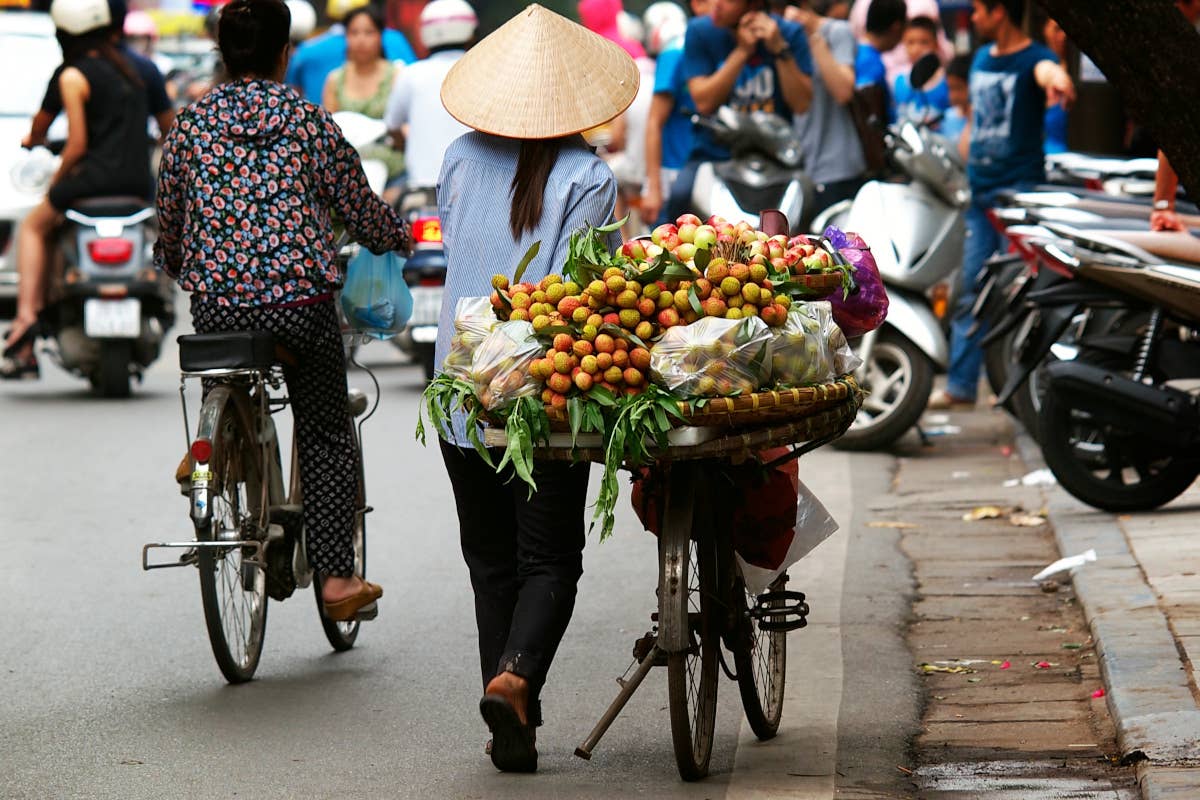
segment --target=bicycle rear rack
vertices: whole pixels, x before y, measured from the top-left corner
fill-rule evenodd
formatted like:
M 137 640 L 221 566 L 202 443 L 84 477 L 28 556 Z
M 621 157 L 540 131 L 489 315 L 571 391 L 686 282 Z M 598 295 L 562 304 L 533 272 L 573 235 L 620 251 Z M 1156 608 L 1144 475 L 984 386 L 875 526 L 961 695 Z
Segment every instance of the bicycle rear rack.
M 149 560 L 149 552 L 153 549 L 215 549 L 250 548 L 254 550 L 253 558 L 243 558 L 243 564 L 253 564 L 261 568 L 265 568 L 265 563 L 263 557 L 263 543 L 255 540 L 244 541 L 197 541 L 166 543 L 149 543 L 143 546 L 142 557 L 142 567 L 144 571 L 167 568 L 183 567 L 192 565 L 192 560 L 183 560 L 172 562 L 151 564 Z

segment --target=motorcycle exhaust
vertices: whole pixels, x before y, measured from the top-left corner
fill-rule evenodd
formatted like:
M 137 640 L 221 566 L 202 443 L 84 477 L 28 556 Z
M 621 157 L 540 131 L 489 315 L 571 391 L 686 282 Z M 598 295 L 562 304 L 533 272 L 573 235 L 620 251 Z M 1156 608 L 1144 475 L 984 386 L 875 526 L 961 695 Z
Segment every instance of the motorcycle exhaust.
M 1174 451 L 1186 451 L 1200 445 L 1200 399 L 1186 392 L 1167 386 L 1142 384 L 1112 371 L 1086 363 L 1072 361 L 1054 363 L 1047 367 L 1048 389 L 1074 409 L 1088 413 L 1095 421 L 1129 431 Z

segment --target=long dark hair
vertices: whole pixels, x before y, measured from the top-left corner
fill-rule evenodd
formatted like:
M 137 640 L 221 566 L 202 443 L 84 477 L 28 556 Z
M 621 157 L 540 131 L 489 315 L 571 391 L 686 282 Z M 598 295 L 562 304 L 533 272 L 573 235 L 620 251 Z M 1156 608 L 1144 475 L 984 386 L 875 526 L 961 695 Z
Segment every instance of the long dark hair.
M 385 58 L 385 52 L 383 44 L 383 35 L 385 27 L 385 22 L 379 11 L 374 7 L 370 5 L 366 5 L 354 9 L 347 13 L 341 22 L 348 32 L 351 23 L 357 16 L 366 16 L 374 28 L 380 33 L 380 49 L 377 57 L 381 59 Z
M 532 231 L 541 220 L 543 209 L 543 197 L 548 179 L 566 138 L 522 140 L 517 167 L 512 183 L 512 202 L 510 214 L 510 227 L 514 240 L 519 240 L 525 231 Z
M 70 65 L 94 51 L 103 59 L 111 63 L 126 80 L 136 88 L 142 88 L 144 84 L 130 62 L 113 44 L 111 28 L 106 27 L 77 35 L 69 34 L 61 30 L 55 32 L 62 51 L 64 65 Z
M 231 77 L 240 78 L 249 75 L 267 76 L 272 74 L 279 63 L 282 52 L 289 45 L 290 12 L 282 0 L 232 0 L 221 11 L 218 23 L 218 41 L 223 61 Z

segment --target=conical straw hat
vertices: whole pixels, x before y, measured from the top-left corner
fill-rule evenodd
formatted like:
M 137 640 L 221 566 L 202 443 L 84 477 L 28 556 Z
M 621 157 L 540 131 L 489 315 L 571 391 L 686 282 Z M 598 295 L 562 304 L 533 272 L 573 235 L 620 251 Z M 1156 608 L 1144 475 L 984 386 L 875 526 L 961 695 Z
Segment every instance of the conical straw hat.
M 441 99 L 448 112 L 463 124 L 480 131 L 509 138 L 532 139 L 552 138 L 582 132 L 613 119 L 631 104 L 639 88 L 639 72 L 633 59 L 618 45 L 537 4 L 532 4 L 469 50 L 450 70 L 441 88 Z

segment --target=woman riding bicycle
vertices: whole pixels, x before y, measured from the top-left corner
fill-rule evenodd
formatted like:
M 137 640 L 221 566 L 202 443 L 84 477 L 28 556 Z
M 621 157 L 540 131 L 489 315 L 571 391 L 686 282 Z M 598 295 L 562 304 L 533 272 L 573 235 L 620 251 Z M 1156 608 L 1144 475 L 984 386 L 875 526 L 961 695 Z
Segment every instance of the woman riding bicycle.
M 108 0 L 54 0 L 51 11 L 64 58 L 57 83 L 68 125 L 68 137 L 46 197 L 23 219 L 17 232 L 18 305 L 14 322 L 5 339 L 0 379 L 37 378 L 39 370 L 33 344 L 39 333 L 38 316 L 44 307 L 51 254 L 51 234 L 62 224 L 65 212 L 77 200 L 104 195 L 129 195 L 149 198 L 152 187 L 146 126 L 147 100 L 145 88 L 135 68 L 113 43 L 113 21 Z
M 353 238 L 377 253 L 407 249 L 411 239 L 405 223 L 370 190 L 357 155 L 325 111 L 305 101 L 282 82 L 289 56 L 289 12 L 282 0 L 234 0 L 223 8 L 218 25 L 218 43 L 230 79 L 181 112 L 164 145 L 158 184 L 159 235 L 154 263 L 176 278 L 190 298 L 196 332 L 267 330 L 291 355 L 284 369 L 296 424 L 304 502 L 304 520 L 308 560 L 320 577 L 326 615 L 332 620 L 350 620 L 382 595 L 382 589 L 355 576 L 352 534 L 357 492 L 357 453 L 348 420 L 345 360 L 333 293 L 341 284 L 332 221 L 335 214 Z
M 449 114 L 475 130 L 456 139 L 447 150 L 438 184 L 439 211 L 449 258 L 437 349 L 438 364 L 446 355 L 454 328 L 451 316 L 459 298 L 477 293 L 501 265 L 514 266 L 534 242 L 541 241 L 540 253 L 528 266 L 524 279 L 535 282 L 565 263 L 570 233 L 585 226 L 609 223 L 616 201 L 616 183 L 609 168 L 591 151 L 580 132 L 612 120 L 630 104 L 638 87 L 638 67 L 620 47 L 534 4 L 462 56 L 443 82 L 441 96 Z M 484 693 L 479 708 L 492 732 L 491 759 L 500 770 L 530 772 L 537 769 L 534 727 L 541 724 L 540 694 L 553 658 L 572 615 L 582 564 L 588 465 L 539 461 L 534 472 L 538 491 L 529 497 L 524 483 L 496 473 L 469 445 L 462 418 L 441 448 L 456 499 L 462 548 L 474 592 Z M 487 258 L 479 258 L 477 244 L 482 231 L 492 232 Z M 619 246 L 619 234 L 609 244 Z

